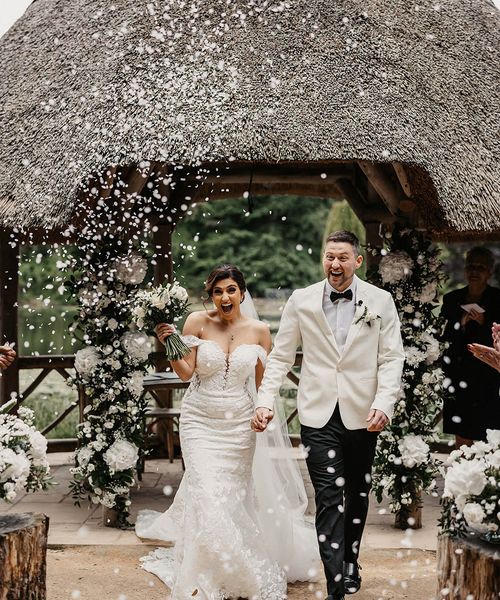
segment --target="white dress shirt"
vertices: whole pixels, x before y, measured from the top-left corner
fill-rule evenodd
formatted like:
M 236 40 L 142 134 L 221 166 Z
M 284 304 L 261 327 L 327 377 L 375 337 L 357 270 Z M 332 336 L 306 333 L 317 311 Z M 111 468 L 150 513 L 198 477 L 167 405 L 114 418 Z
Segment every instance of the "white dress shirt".
M 339 293 L 339 291 L 334 288 L 326 280 L 323 301 L 323 310 L 327 319 L 340 351 L 342 353 L 347 338 L 348 332 L 354 317 L 356 300 L 356 279 L 354 278 L 352 284 L 343 291 L 352 290 L 353 297 L 351 301 L 344 298 L 331 302 L 330 295 L 332 291 Z

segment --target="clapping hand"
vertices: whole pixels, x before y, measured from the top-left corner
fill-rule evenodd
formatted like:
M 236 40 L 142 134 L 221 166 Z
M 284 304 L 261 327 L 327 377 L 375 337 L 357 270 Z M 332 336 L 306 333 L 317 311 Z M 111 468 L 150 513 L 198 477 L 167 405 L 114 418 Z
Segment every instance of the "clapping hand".
M 474 343 L 468 345 L 469 351 L 477 358 L 490 366 L 500 372 L 500 325 L 494 322 L 492 329 L 493 347 L 489 347 L 481 344 Z
M 6 369 L 14 361 L 16 356 L 16 352 L 10 347 L 11 346 L 7 344 L 0 346 L 0 369 Z
M 252 430 L 258 432 L 262 432 L 266 429 L 268 424 L 272 419 L 274 415 L 272 410 L 265 407 L 258 407 L 256 410 L 251 422 L 251 426 Z

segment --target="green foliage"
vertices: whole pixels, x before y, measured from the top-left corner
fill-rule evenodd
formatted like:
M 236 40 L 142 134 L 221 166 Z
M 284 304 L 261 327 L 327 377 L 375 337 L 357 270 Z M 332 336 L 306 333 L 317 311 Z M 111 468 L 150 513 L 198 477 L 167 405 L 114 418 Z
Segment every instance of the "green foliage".
M 174 255 L 177 261 L 175 272 L 179 281 L 195 293 L 203 288 L 203 281 L 214 267 L 223 262 L 236 264 L 244 273 L 251 293 L 263 297 L 267 288 L 292 288 L 303 287 L 312 283 L 323 275 L 319 266 L 324 225 L 331 204 L 330 200 L 289 196 L 271 196 L 255 198 L 253 211 L 249 213 L 246 201 L 240 198 L 199 205 L 178 225 L 174 234 Z

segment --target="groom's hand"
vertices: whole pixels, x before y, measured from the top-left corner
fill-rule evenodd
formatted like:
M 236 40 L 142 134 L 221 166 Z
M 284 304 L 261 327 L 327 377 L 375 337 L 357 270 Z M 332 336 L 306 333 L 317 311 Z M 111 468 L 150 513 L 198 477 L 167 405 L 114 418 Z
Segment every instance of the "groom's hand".
M 251 427 L 254 431 L 258 432 L 262 432 L 266 429 L 267 425 L 272 419 L 274 415 L 272 411 L 265 407 L 258 407 L 255 411 L 254 417 L 252 419 L 251 423 Z
M 382 430 L 389 421 L 388 417 L 383 411 L 376 409 L 371 409 L 368 415 L 367 422 L 367 431 L 377 432 Z

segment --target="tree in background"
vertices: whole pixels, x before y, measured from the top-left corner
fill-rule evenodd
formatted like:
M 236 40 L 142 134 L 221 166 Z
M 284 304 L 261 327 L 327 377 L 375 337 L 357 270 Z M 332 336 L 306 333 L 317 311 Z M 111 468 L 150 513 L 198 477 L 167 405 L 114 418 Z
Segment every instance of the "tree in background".
M 269 196 L 255 198 L 253 210 L 249 211 L 247 201 L 241 198 L 215 201 L 198 205 L 177 225 L 173 238 L 174 266 L 177 278 L 188 288 L 196 292 L 202 289 L 204 280 L 210 271 L 221 262 L 235 263 L 244 273 L 251 293 L 263 297 L 268 289 L 305 287 L 321 277 L 320 259 L 324 227 L 332 202 L 331 200 L 293 196 Z

